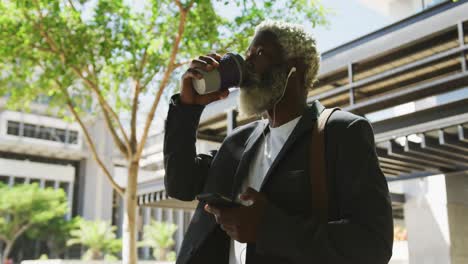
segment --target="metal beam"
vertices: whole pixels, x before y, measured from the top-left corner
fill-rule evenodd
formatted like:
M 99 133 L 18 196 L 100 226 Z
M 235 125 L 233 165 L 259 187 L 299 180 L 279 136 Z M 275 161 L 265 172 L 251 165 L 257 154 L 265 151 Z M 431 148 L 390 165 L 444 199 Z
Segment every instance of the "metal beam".
M 468 169 L 462 169 L 457 171 L 451 172 L 442 173 L 424 172 L 419 172 L 411 174 L 406 175 L 402 175 L 398 177 L 395 178 L 391 177 L 387 177 L 387 181 L 389 182 L 405 180 L 410 180 L 412 179 L 423 178 L 438 175 L 450 176 L 467 175 L 468 175 Z
M 348 107 L 342 108 L 345 110 L 360 113 L 366 113 L 379 110 L 404 103 L 421 98 L 436 94 L 440 92 L 445 92 L 456 89 L 465 85 L 468 84 L 468 72 L 464 72 L 451 75 L 431 81 L 412 86 L 411 88 L 404 89 L 391 93 L 361 102 Z
M 427 133 L 422 133 L 421 135 L 420 133 L 421 140 L 422 138 L 421 147 L 424 149 L 428 149 L 433 151 L 436 152 L 455 157 L 462 160 L 466 161 L 468 160 L 468 156 L 463 153 L 459 153 L 458 151 L 454 151 L 452 148 L 442 145 L 439 144 L 439 140 L 427 135 Z
M 458 157 L 454 155 L 451 155 L 451 153 L 447 153 L 435 151 L 431 149 L 426 148 L 422 148 L 421 145 L 410 141 L 406 139 L 405 151 L 409 153 L 412 153 L 418 156 L 425 157 L 429 159 L 437 160 L 448 164 L 468 166 L 468 159 Z
M 403 194 L 396 193 L 390 192 L 390 196 L 392 203 L 395 203 L 404 204 L 406 201 L 405 195 Z
M 379 160 L 385 160 L 386 162 L 390 162 L 400 164 L 402 164 L 406 166 L 412 166 L 416 167 L 420 170 L 427 170 L 431 169 L 435 171 L 439 170 L 435 167 L 428 167 L 427 163 L 423 163 L 419 161 L 415 160 L 409 160 L 404 156 L 397 155 L 392 153 L 389 154 L 389 153 L 388 149 L 382 149 L 378 148 L 377 151 L 377 155 L 378 153 Z
M 462 47 L 465 45 L 464 40 L 464 36 L 463 21 L 459 21 L 457 24 L 458 38 L 460 47 Z M 463 51 L 459 53 L 461 55 L 460 59 L 462 71 L 465 72 L 467 71 L 467 63 L 465 57 L 465 51 Z
M 400 174 L 403 173 L 408 173 L 413 172 L 413 170 L 409 168 L 401 166 L 388 163 L 382 162 L 380 162 L 380 167 L 383 168 L 395 170 L 399 172 Z
M 404 175 L 400 175 L 399 177 L 393 178 L 388 178 L 387 176 L 387 181 L 390 182 L 397 181 L 414 179 L 419 178 L 427 177 L 437 175 L 438 175 L 441 173 L 437 174 L 438 173 L 423 171 L 425 172 L 418 172 L 410 174 Z
M 382 37 L 387 36 L 383 39 L 389 39 L 389 35 L 397 31 L 408 30 L 407 34 L 399 36 L 398 41 L 399 45 L 408 41 L 407 38 L 411 38 L 413 34 L 419 32 L 414 32 L 413 25 L 417 23 L 419 24 L 424 23 L 431 25 L 426 27 L 429 30 L 422 32 L 428 34 L 434 32 L 434 23 L 436 23 L 435 28 L 442 28 L 447 26 L 445 21 L 451 21 L 448 19 L 444 19 L 444 21 L 440 21 L 440 19 L 427 19 L 433 16 L 444 12 L 459 5 L 466 3 L 467 2 L 462 0 L 460 1 L 446 1 L 435 8 L 429 8 L 389 25 L 378 30 L 358 38 L 327 51 L 322 54 L 322 60 L 326 61 L 340 53 L 352 50 L 356 48 L 364 45 L 376 39 L 382 39 Z
M 374 131 L 382 131 L 380 132 L 375 132 L 375 143 L 385 142 L 394 138 L 405 136 L 411 134 L 424 133 L 428 131 L 434 131 L 444 127 L 454 126 L 468 122 L 468 111 L 464 113 L 455 114 L 451 116 L 445 117 L 437 115 L 435 112 L 442 112 L 445 111 L 450 112 L 452 111 L 445 108 L 438 108 L 434 111 L 427 112 L 429 118 L 422 117 L 416 113 L 409 114 L 409 119 L 413 119 L 412 122 L 402 121 L 403 125 L 401 128 L 398 121 L 400 117 L 383 122 L 388 123 L 381 125 L 377 123 L 373 123 Z M 434 120 L 430 119 L 430 115 L 434 114 Z M 468 109 L 468 107 L 464 107 L 460 104 L 461 109 Z M 390 130 L 393 123 L 395 128 L 395 129 Z M 468 106 L 468 100 L 463 100 L 467 103 L 466 106 Z M 417 122 L 417 120 L 424 120 L 421 122 Z M 428 120 L 427 123 L 423 121 Z
M 381 167 L 382 172 L 386 175 L 384 176 L 395 176 L 395 177 L 401 174 L 401 172 L 396 170 L 389 169 Z
M 348 83 L 350 84 L 354 83 L 353 68 L 353 63 L 348 63 Z M 349 105 L 354 105 L 355 99 L 354 93 L 354 89 L 352 86 L 349 90 Z
M 468 98 L 467 98 L 456 101 L 439 105 L 422 110 L 378 121 L 372 123 L 373 130 L 376 136 L 376 141 L 387 140 L 395 136 L 404 136 L 413 133 L 421 133 L 430 130 L 436 129 L 442 126 L 445 127 L 459 124 L 461 122 L 468 122 Z
M 458 140 L 457 136 L 452 135 L 448 133 L 443 129 L 439 129 L 438 131 L 439 139 L 439 144 L 448 146 L 458 151 L 460 151 L 466 154 L 468 154 L 468 145 L 466 142 L 460 141 Z
M 390 156 L 399 157 L 408 160 L 408 161 L 417 162 L 424 164 L 429 168 L 442 168 L 450 170 L 454 170 L 456 168 L 452 165 L 448 165 L 442 162 L 440 162 L 419 157 L 415 157 L 412 155 L 408 155 L 408 153 L 405 153 L 403 147 L 401 146 L 393 140 L 392 140 L 388 142 L 388 153 Z
M 375 82 L 379 80 L 387 78 L 397 74 L 405 72 L 414 68 L 420 67 L 426 64 L 429 64 L 439 60 L 445 57 L 449 57 L 464 51 L 468 50 L 468 45 L 464 45 L 462 46 L 438 53 L 420 60 L 395 68 L 386 71 L 381 73 L 362 80 L 356 82 L 350 83 L 339 88 L 334 89 L 312 97 L 307 99 L 309 104 L 315 100 L 320 100 L 328 98 L 343 93 L 352 88 L 356 88 L 362 86 Z
M 380 164 L 386 164 L 389 166 L 396 166 L 412 171 L 417 171 L 424 170 L 427 169 L 423 166 L 412 163 L 404 162 L 399 160 L 395 160 L 390 157 L 387 156 L 385 157 L 380 156 L 378 157 Z
M 464 142 L 468 142 L 468 129 L 464 127 L 462 126 L 464 125 L 458 125 L 457 127 L 459 140 Z

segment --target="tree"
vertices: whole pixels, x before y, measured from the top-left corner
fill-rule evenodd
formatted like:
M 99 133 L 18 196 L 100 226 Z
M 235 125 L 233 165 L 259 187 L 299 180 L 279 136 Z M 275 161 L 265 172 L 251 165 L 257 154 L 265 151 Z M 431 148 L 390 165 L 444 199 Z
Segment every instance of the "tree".
M 36 184 L 23 184 L 10 187 L 0 183 L 0 239 L 5 245 L 2 255 L 4 263 L 7 259 L 16 240 L 28 230 L 33 227 L 42 225 L 57 217 L 64 217 L 68 209 L 65 193 L 62 189 L 56 189 L 48 188 L 42 189 Z
M 148 246 L 153 248 L 153 255 L 155 259 L 160 261 L 164 261 L 168 260 L 168 254 L 173 254 L 173 251 L 168 251 L 175 243 L 173 236 L 176 230 L 177 230 L 177 226 L 171 223 L 160 222 L 152 220 L 150 223 L 144 226 L 143 239 L 139 244 L 142 246 Z
M 54 218 L 44 223 L 36 225 L 26 232 L 26 236 L 30 239 L 44 241 L 49 251 L 49 258 L 56 259 L 60 257 L 64 253 L 67 248 L 66 243 L 71 237 L 71 230 L 77 229 L 81 220 L 81 217 L 75 217 L 67 221 L 63 215 Z
M 272 1 L 244 0 L 227 1 L 203 0 L 153 0 L 139 1 L 133 6 L 128 5 L 133 1 L 113 0 L 98 0 L 94 1 L 78 0 L 59 1 L 41 0 L 25 0 L 11 1 L 0 1 L 0 95 L 8 95 L 8 107 L 26 108 L 39 96 L 47 96 L 51 107 L 58 109 L 58 114 L 65 117 L 70 116 L 81 126 L 85 140 L 94 158 L 117 193 L 123 196 L 125 209 L 123 233 L 123 263 L 136 263 L 136 231 L 135 222 L 137 202 L 136 197 L 139 164 L 158 105 L 164 92 L 175 87 L 183 67 L 195 56 L 214 51 L 224 54 L 227 50 L 241 52 L 246 49 L 255 26 L 266 18 L 309 23 L 313 26 L 325 23 L 325 10 L 317 0 Z M 95 144 L 84 121 L 92 112 L 102 116 L 115 145 L 127 162 L 128 176 L 125 188 L 114 181 L 111 169 L 106 166 L 96 150 Z M 127 114 L 130 120 L 127 125 L 120 118 Z M 139 105 L 144 98 L 150 99 L 150 104 Z M 144 125 L 136 126 L 142 117 Z
M 70 231 L 71 237 L 67 242 L 67 246 L 78 244 L 85 246 L 88 249 L 81 259 L 88 260 L 100 260 L 98 259 L 114 260 L 115 258 L 114 254 L 121 251 L 121 240 L 116 238 L 115 229 L 116 231 L 116 226 L 111 226 L 109 222 L 97 220 L 95 221 L 90 221 L 79 219 L 78 228 Z

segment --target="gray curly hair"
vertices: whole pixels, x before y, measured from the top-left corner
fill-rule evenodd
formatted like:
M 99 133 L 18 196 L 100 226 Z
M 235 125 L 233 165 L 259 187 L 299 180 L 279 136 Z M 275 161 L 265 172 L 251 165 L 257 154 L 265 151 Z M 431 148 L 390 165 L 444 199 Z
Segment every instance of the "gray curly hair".
M 308 89 L 312 89 L 317 77 L 320 61 L 320 56 L 317 50 L 315 38 L 311 34 L 307 33 L 302 25 L 284 22 L 282 21 L 266 20 L 256 26 L 254 36 L 263 31 L 269 31 L 275 34 L 281 47 L 283 48 L 287 59 L 294 58 L 302 58 L 305 65 L 306 65 L 304 82 L 307 88 Z

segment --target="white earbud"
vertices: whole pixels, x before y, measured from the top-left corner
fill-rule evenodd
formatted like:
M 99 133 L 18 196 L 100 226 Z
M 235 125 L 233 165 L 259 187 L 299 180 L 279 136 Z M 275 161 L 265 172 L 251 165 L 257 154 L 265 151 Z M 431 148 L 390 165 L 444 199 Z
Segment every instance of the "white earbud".
M 290 77 L 292 73 L 296 72 L 296 67 L 292 67 L 289 73 L 288 74 L 288 79 Z

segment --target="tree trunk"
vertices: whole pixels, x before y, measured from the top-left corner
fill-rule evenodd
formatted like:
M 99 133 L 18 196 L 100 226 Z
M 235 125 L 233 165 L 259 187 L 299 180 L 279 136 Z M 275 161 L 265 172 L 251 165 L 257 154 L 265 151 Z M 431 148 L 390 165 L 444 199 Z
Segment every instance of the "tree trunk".
M 166 248 L 161 248 L 160 251 L 160 255 L 158 260 L 163 261 L 167 261 L 167 252 Z
M 13 243 L 14 242 L 5 242 L 4 245 L 4 249 L 2 255 L 2 263 L 5 264 L 12 249 Z
M 136 229 L 136 214 L 137 204 L 136 197 L 137 185 L 137 181 L 139 165 L 138 161 L 134 161 L 130 163 L 128 171 L 127 186 L 125 190 L 124 201 L 125 210 L 124 214 L 123 231 L 123 237 L 122 260 L 124 264 L 137 264 Z

